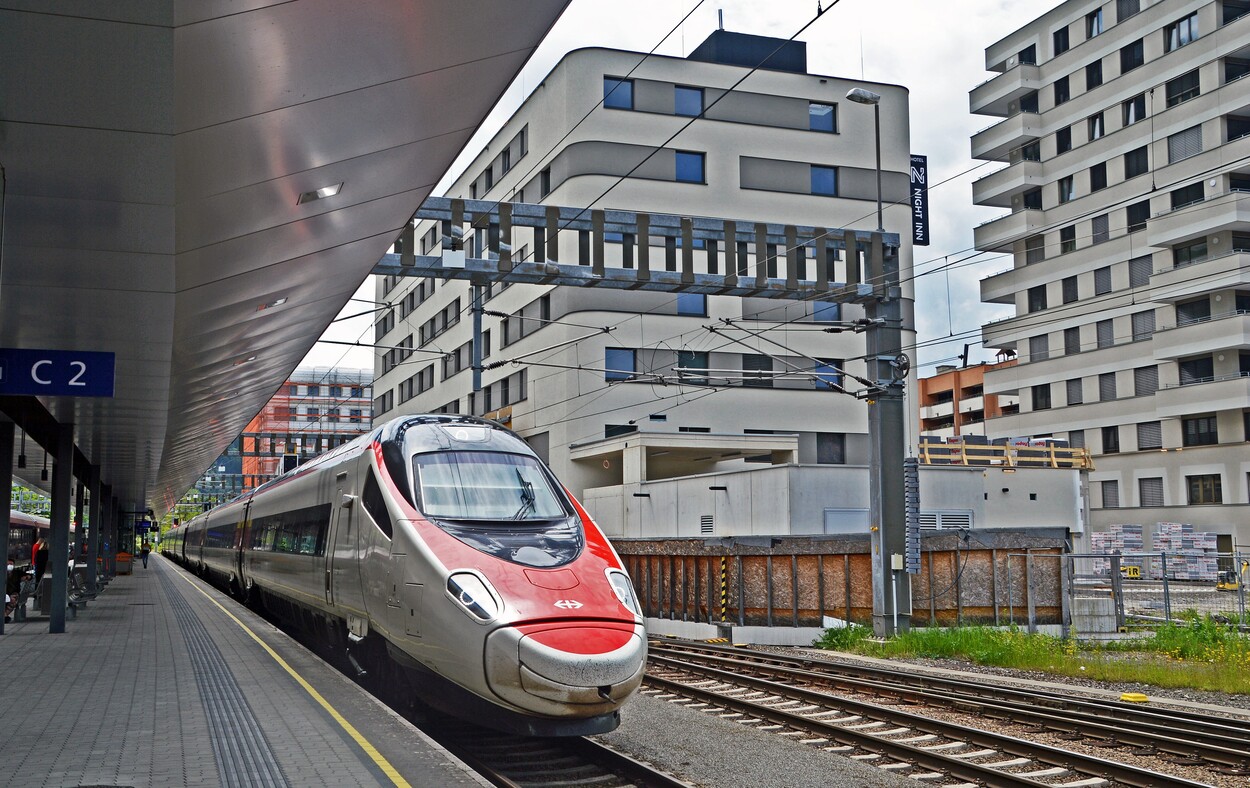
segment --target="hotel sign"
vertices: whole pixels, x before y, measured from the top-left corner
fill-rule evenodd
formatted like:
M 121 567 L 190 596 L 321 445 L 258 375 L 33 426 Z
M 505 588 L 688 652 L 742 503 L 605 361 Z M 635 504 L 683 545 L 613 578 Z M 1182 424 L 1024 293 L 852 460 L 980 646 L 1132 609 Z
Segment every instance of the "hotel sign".
M 910 158 L 910 192 L 909 201 L 911 210 L 913 233 L 913 245 L 920 246 L 928 246 L 930 242 L 928 212 L 927 156 L 913 154 Z

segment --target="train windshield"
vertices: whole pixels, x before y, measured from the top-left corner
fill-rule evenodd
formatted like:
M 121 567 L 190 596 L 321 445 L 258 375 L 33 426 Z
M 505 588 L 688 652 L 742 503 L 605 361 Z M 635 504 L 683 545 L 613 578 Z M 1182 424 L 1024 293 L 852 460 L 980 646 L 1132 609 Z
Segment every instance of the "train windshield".
M 572 515 L 535 458 L 496 452 L 452 451 L 419 454 L 413 457 L 420 509 L 427 517 L 453 520 L 542 521 L 567 518 Z

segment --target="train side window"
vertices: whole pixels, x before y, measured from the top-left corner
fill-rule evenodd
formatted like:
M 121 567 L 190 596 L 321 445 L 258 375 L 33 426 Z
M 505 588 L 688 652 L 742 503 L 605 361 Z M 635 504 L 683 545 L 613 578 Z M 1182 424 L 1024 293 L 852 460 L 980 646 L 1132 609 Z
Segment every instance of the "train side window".
M 387 506 L 373 471 L 370 468 L 362 493 L 361 499 L 364 507 L 383 534 L 389 539 L 393 538 L 393 527 Z

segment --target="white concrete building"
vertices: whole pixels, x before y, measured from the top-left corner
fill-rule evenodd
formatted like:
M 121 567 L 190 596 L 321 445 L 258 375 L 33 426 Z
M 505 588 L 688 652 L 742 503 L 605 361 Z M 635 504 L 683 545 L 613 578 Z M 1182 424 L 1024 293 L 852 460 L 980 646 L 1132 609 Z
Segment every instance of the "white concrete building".
M 485 414 L 507 422 L 533 445 L 574 493 L 623 483 L 622 455 L 603 457 L 594 444 L 638 431 L 662 435 L 644 457 L 654 472 L 670 475 L 757 468 L 772 462 L 867 465 L 869 454 L 865 403 L 830 389 L 830 382 L 860 387 L 841 373 L 865 374 L 863 334 L 825 332 L 828 321 L 862 318 L 864 308 L 831 303 L 519 285 L 490 288 L 483 323 L 484 365 L 481 392 L 472 392 L 470 295 L 467 282 L 386 278 L 378 281 L 378 299 L 398 305 L 378 321 L 374 419 L 430 410 Z M 845 101 L 848 90 L 861 86 L 880 94 L 885 228 L 902 236 L 901 271 L 910 325 L 911 220 L 907 202 L 909 179 L 908 93 L 903 87 L 808 74 L 804 44 L 719 31 L 687 59 L 605 49 L 582 49 L 564 56 L 449 191 L 448 196 L 870 230 L 877 224 L 873 108 Z M 441 229 L 426 221 L 415 229 L 420 253 L 436 253 Z M 798 435 L 793 450 L 776 454 L 755 445 L 773 432 Z M 683 451 L 683 439 L 701 435 L 726 436 L 715 453 Z M 635 238 L 609 237 L 609 266 L 633 257 Z M 575 232 L 561 233 L 560 261 L 576 260 L 583 239 Z M 470 255 L 485 256 L 486 231 L 466 239 Z M 664 266 L 663 240 L 652 239 L 652 266 Z M 846 260 L 839 254 L 829 279 L 846 282 Z M 707 249 L 695 245 L 695 270 L 708 272 Z M 523 260 L 533 253 L 520 231 L 513 256 Z M 749 69 L 783 42 L 768 69 Z M 675 381 L 674 367 L 704 370 Z
M 1051 435 L 1091 449 L 1097 469 L 1089 474 L 1093 528 L 1115 523 L 1189 522 L 1250 545 L 1250 273 L 1250 105 L 1250 4 L 1244 0 L 1068 0 L 986 49 L 986 67 L 997 74 L 971 92 L 971 111 L 1003 119 L 972 137 L 973 156 L 1006 165 L 974 183 L 974 201 L 1011 210 L 974 230 L 977 249 L 1013 254 L 1013 268 L 982 280 L 982 300 L 1016 305 L 1016 316 L 982 327 L 985 346 L 1017 350 L 1020 364 L 987 373 L 985 393 L 1019 394 L 1019 412 L 991 420 L 986 430 L 996 436 Z

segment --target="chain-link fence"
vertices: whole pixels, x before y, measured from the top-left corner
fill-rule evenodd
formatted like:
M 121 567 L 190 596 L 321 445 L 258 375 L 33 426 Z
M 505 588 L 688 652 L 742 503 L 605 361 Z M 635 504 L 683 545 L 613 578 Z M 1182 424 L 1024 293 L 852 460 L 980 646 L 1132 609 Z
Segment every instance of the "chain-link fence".
M 1109 635 L 1156 626 L 1163 622 L 1178 622 L 1194 617 L 1208 617 L 1250 630 L 1246 584 L 1250 579 L 1250 553 L 1176 552 L 1064 555 L 1065 625 L 1081 636 Z

